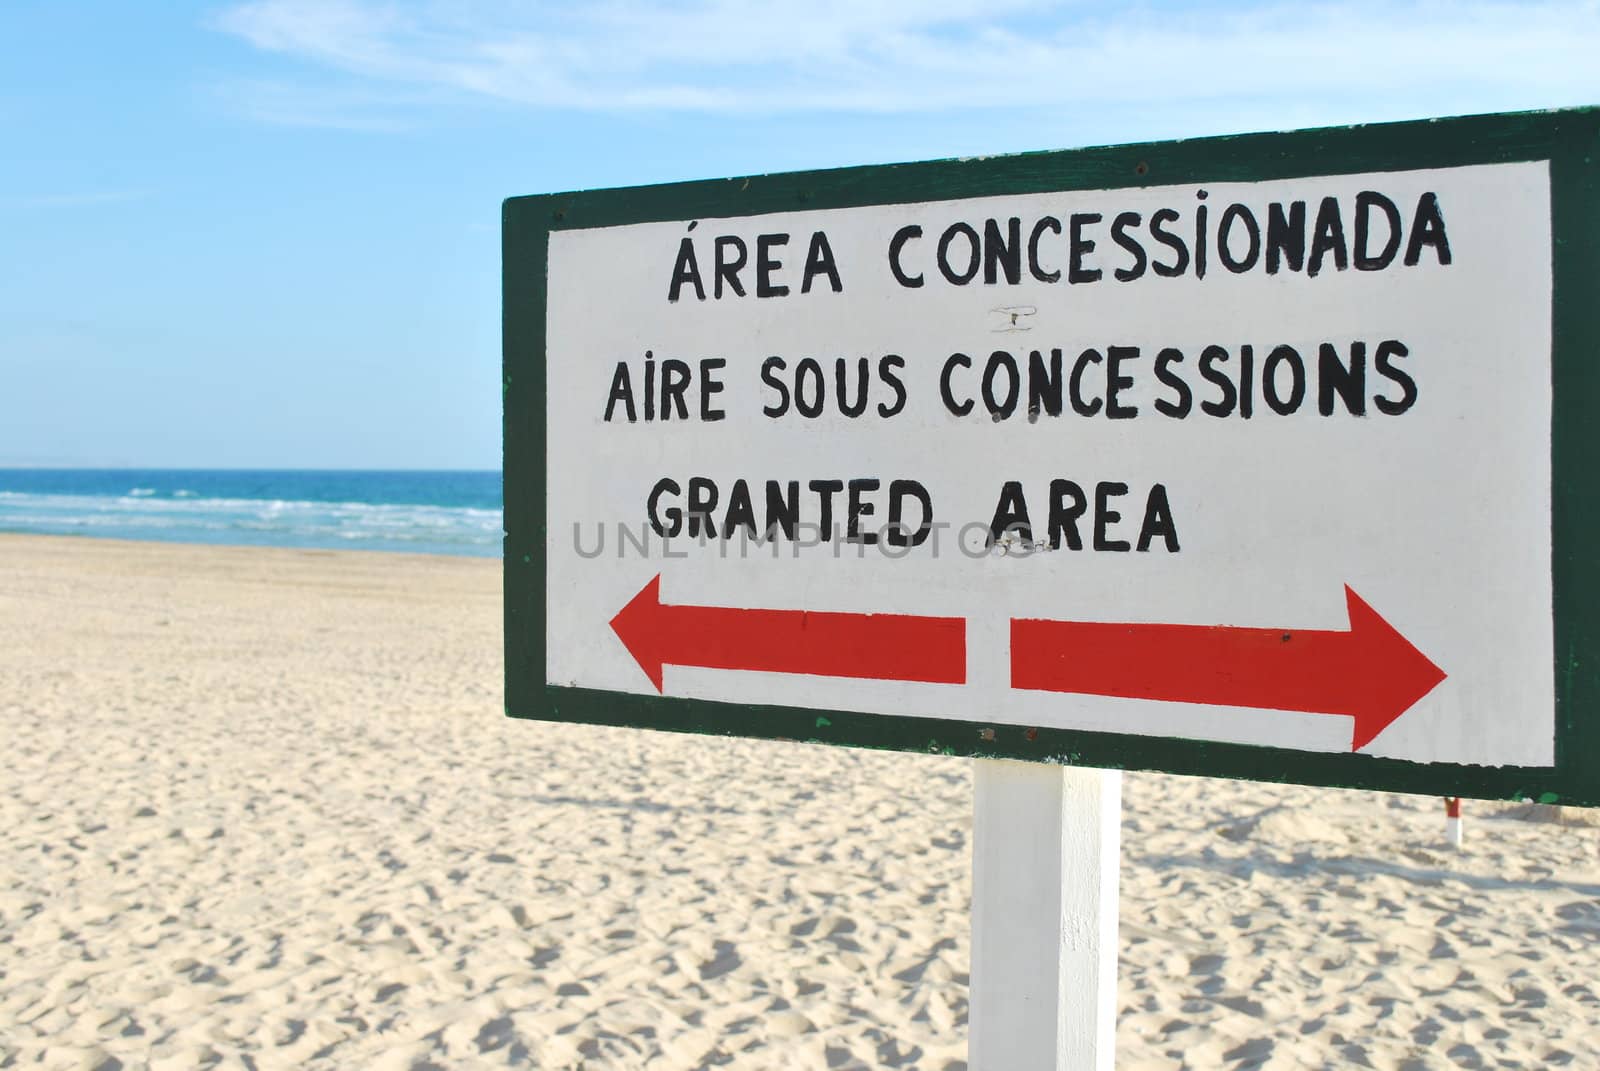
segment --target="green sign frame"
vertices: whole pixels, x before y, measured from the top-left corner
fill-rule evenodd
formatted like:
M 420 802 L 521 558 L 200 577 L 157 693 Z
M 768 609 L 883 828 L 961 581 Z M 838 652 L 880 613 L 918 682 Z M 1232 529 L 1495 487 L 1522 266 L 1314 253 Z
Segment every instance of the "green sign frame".
M 966 161 L 951 160 L 757 176 L 509 198 L 503 204 L 503 343 L 505 712 L 512 717 L 899 750 L 1378 790 L 1600 807 L 1600 472 L 1600 107 L 1101 147 Z M 732 703 L 553 686 L 546 684 L 546 463 L 565 463 L 546 431 L 546 306 L 548 237 L 556 230 L 1045 192 L 1281 179 L 1528 161 L 1549 161 L 1553 244 L 1551 473 L 1556 763 L 1550 768 L 1468 766 L 1192 740 L 1025 727 L 1005 724 Z

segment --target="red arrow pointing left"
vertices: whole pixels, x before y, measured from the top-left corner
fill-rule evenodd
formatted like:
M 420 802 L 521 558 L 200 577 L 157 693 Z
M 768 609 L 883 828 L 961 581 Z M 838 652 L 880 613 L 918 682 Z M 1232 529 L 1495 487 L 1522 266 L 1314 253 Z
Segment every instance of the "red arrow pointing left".
M 965 683 L 965 618 L 758 609 L 662 604 L 658 574 L 610 621 L 613 630 L 657 689 L 663 690 L 663 664 L 721 669 L 957 684 Z

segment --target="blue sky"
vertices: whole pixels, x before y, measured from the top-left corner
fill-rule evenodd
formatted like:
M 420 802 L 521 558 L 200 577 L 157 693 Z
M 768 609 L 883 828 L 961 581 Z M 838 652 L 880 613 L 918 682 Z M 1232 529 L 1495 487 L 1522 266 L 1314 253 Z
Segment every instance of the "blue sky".
M 144 4 L 9 0 L 0 8 L 0 465 L 497 468 L 499 459 L 499 202 L 508 195 L 746 173 L 1600 102 L 1600 3 L 1043 4 L 1009 0 L 811 0 L 804 4 L 665 3 L 388 3 L 351 0 Z

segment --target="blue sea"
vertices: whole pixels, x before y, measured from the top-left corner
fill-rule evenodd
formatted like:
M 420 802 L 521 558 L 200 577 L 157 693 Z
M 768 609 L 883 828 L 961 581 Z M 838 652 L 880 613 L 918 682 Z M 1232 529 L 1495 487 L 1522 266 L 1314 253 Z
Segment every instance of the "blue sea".
M 415 552 L 492 557 L 502 553 L 501 474 L 497 471 L 331 471 L 0 469 L 0 532 L 56 534 L 195 543 Z

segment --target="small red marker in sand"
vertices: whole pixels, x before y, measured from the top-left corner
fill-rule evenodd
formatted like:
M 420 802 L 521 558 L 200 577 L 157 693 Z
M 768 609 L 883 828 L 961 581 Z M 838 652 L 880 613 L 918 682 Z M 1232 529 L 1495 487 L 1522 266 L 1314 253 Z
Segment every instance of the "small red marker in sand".
M 1447 841 L 1452 848 L 1461 849 L 1463 841 L 1463 833 L 1460 797 L 1446 797 L 1445 802 L 1447 819 L 1446 824 Z

